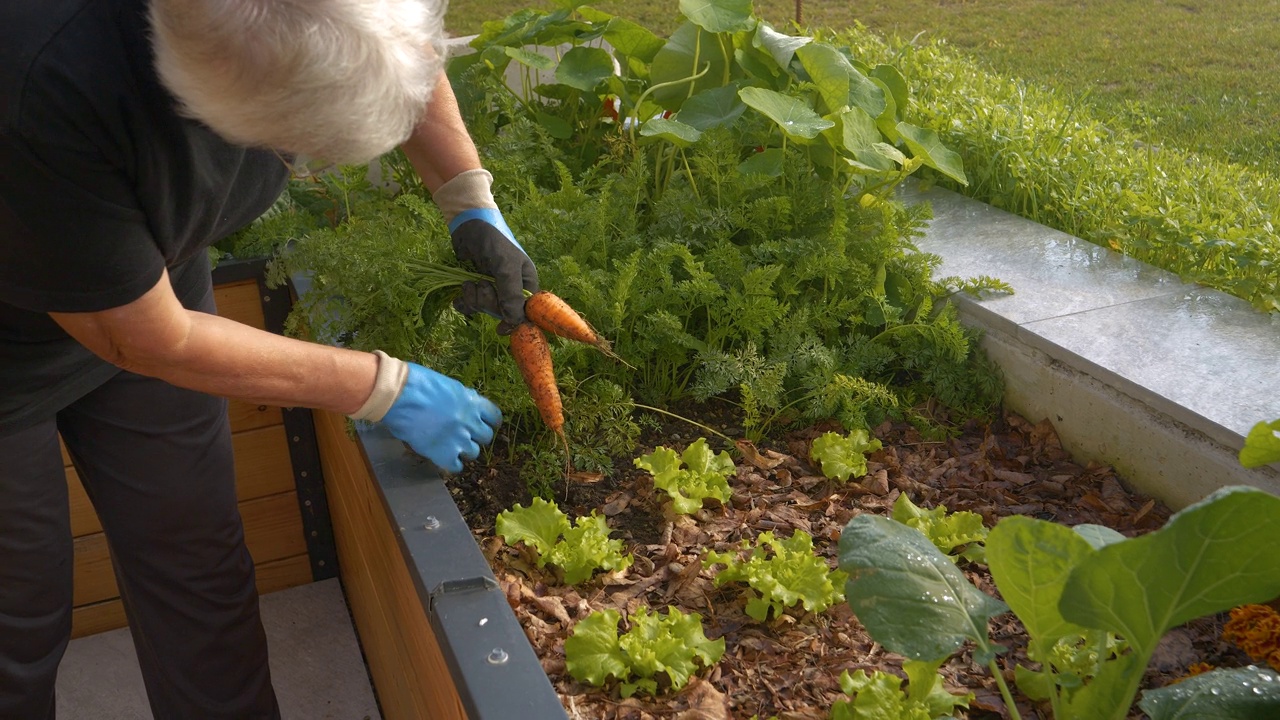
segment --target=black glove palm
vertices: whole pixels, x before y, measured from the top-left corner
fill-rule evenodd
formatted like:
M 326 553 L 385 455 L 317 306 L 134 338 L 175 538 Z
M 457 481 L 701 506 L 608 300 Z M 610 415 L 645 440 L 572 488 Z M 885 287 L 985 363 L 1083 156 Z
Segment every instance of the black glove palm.
M 533 263 L 517 242 L 498 209 L 482 208 L 465 212 L 457 216 L 450 224 L 452 244 L 457 258 L 480 273 L 493 276 L 495 283 L 477 282 L 464 283 L 461 294 L 454 302 L 454 307 L 467 316 L 481 311 L 501 320 L 498 329 L 499 334 L 508 334 L 525 320 L 524 308 L 525 292 L 533 293 L 539 290 L 537 271 Z

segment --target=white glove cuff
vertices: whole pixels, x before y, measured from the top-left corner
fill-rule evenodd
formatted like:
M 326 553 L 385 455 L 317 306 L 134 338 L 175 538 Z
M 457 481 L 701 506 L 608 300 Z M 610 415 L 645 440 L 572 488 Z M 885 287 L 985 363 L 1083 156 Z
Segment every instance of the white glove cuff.
M 380 421 L 398 398 L 408 379 L 409 365 L 403 361 L 392 357 L 380 350 L 374 352 L 379 361 L 373 392 L 361 407 L 349 417 L 355 420 Z
M 432 196 L 433 200 L 441 210 L 447 222 L 451 222 L 455 216 L 467 210 L 482 208 L 498 208 L 491 191 L 493 176 L 485 169 L 474 169 L 462 172 L 440 186 Z

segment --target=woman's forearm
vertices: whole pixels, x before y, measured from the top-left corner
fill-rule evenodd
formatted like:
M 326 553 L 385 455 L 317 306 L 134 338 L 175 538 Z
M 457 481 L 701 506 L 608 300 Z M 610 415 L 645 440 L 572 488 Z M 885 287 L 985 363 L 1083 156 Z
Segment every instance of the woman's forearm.
M 481 168 L 480 157 L 461 117 L 458 105 L 446 75 L 442 73 L 439 79 L 423 118 L 410 137 L 401 147 L 429 191 L 433 193 L 443 184 L 463 171 Z

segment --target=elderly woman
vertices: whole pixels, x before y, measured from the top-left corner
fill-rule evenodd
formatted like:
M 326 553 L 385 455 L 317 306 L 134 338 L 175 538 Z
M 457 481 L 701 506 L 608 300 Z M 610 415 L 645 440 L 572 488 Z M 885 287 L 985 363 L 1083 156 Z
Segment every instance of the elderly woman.
M 53 718 L 55 674 L 70 634 L 73 566 L 66 483 L 57 442 L 60 433 L 105 528 L 154 714 L 158 719 L 278 718 L 251 565 L 237 511 L 225 398 L 325 409 L 385 424 L 391 432 L 446 470 L 456 471 L 492 438 L 501 414 L 492 403 L 448 377 L 394 358 L 302 342 L 263 332 L 214 316 L 206 247 L 256 218 L 279 195 L 287 179 L 286 158 L 302 155 L 336 161 L 364 161 L 400 145 L 449 220 L 456 253 L 498 279 L 495 286 L 470 287 L 466 309 L 501 316 L 504 330 L 523 320 L 523 289 L 536 290 L 537 272 L 502 220 L 442 70 L 442 7 L 434 0 L 6 0 L 0 4 L 0 458 L 0 718 Z

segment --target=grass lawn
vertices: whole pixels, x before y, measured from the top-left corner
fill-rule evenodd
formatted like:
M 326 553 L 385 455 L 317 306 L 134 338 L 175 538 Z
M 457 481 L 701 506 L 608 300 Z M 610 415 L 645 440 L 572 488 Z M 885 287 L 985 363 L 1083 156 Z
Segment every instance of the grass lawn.
M 1117 118 L 1156 144 L 1196 151 L 1280 174 L 1280 72 L 1280 4 L 1272 0 L 927 0 L 811 0 L 803 5 L 803 20 L 807 26 L 843 28 L 859 21 L 887 36 L 912 37 L 922 31 L 945 39 L 1003 74 L 1014 75 L 1087 97 L 1101 118 Z M 448 17 L 449 32 L 460 35 L 478 32 L 482 21 L 499 18 L 523 7 L 554 8 L 547 0 L 453 0 Z M 591 6 L 633 19 L 663 34 L 674 29 L 678 0 L 600 0 Z M 781 28 L 795 18 L 794 0 L 756 0 L 756 12 Z

